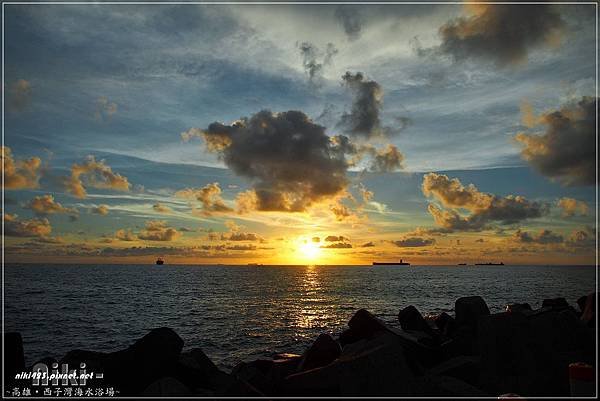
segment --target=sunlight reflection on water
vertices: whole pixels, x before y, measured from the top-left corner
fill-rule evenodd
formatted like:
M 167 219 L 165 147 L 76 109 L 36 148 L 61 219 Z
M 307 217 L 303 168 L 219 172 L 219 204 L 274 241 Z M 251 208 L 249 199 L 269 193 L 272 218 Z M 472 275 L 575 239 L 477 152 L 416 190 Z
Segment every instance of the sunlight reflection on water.
M 28 363 L 47 355 L 60 358 L 66 351 L 77 348 L 104 351 L 122 349 L 155 327 L 166 326 L 173 328 L 184 340 L 187 348 L 200 347 L 221 367 L 230 368 L 240 361 L 260 357 L 269 357 L 278 352 L 301 352 L 322 332 L 338 333 L 345 328 L 350 317 L 360 308 L 366 308 L 392 324 L 396 324 L 398 309 L 413 303 L 422 313 L 452 312 L 455 298 L 475 294 L 482 295 L 493 311 L 501 311 L 508 302 L 528 302 L 536 308 L 544 298 L 563 296 L 571 303 L 594 289 L 594 269 L 586 267 L 551 267 L 511 266 L 474 268 L 470 267 L 366 267 L 300 266 L 292 267 L 202 266 L 84 265 L 7 265 L 5 269 L 5 322 L 7 331 L 22 332 Z

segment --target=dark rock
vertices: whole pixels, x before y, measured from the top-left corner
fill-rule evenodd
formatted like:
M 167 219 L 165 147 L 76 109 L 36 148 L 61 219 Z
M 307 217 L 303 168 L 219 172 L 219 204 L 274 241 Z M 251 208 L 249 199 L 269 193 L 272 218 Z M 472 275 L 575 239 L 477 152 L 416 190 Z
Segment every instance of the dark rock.
M 204 353 L 201 349 L 195 348 L 190 351 L 180 354 L 178 362 L 175 369 L 175 378 L 179 380 L 193 390 L 199 387 L 204 389 L 215 390 L 219 389 L 222 383 L 219 379 L 221 375 L 227 375 L 220 371 L 208 357 Z
M 287 395 L 306 396 L 400 396 L 410 394 L 413 376 L 404 355 L 404 350 L 398 337 L 390 333 L 385 333 L 368 340 L 364 339 L 346 346 L 338 359 L 327 366 L 291 375 L 284 380 L 283 394 Z
M 50 369 L 51 369 L 52 364 L 57 363 L 59 362 L 54 358 L 49 356 L 47 356 L 33 363 L 29 369 L 29 371 L 34 371 L 34 367 L 39 364 L 43 364 L 47 366 L 49 370 Z
M 468 297 L 463 297 L 456 300 L 455 307 L 456 323 L 459 325 L 466 325 L 475 327 L 480 316 L 490 315 L 489 308 L 481 296 L 470 296 Z
M 191 390 L 185 385 L 178 380 L 172 377 L 164 377 L 154 382 L 147 387 L 142 393 L 143 396 L 159 397 L 188 396 L 192 396 L 193 394 Z
M 480 386 L 490 394 L 501 394 L 511 392 L 516 392 L 522 394 L 532 394 L 532 386 L 536 384 L 533 380 L 538 380 L 534 355 L 531 351 L 531 344 L 532 340 L 529 335 L 530 325 L 527 317 L 519 313 L 500 313 L 484 317 L 479 321 L 478 339 L 479 349 L 481 354 L 480 375 Z
M 419 331 L 430 335 L 431 336 L 435 336 L 434 332 L 418 310 L 414 306 L 410 305 L 399 311 L 398 319 L 403 330 L 412 331 Z
M 127 349 L 110 353 L 106 353 L 78 350 L 72 351 L 66 354 L 60 363 L 68 363 L 71 368 L 78 368 L 80 363 L 85 362 L 87 371 L 93 371 L 105 374 L 102 383 L 93 384 L 112 385 L 123 396 L 138 395 L 154 382 L 162 378 L 176 375 L 179 356 L 184 342 L 173 330 L 166 328 L 159 328 L 151 331 Z
M 348 325 L 355 335 L 363 339 L 372 338 L 376 333 L 389 330 L 387 326 L 384 322 L 373 315 L 365 309 L 361 309 L 355 313 L 348 323 Z
M 184 342 L 172 329 L 164 327 L 151 330 L 150 332 L 131 346 L 128 351 L 135 360 L 139 363 L 149 363 L 154 366 L 161 365 L 172 365 L 176 363 L 183 347 Z
M 452 337 L 456 328 L 456 322 L 454 318 L 445 312 L 443 312 L 434 319 L 434 323 L 438 328 L 441 334 L 448 337 Z
M 306 350 L 298 367 L 298 371 L 308 370 L 324 366 L 332 362 L 340 356 L 342 350 L 339 344 L 328 334 L 320 334 L 311 347 Z
M 174 377 L 193 390 L 194 394 L 200 394 L 222 396 L 261 396 L 264 395 L 247 383 L 220 370 L 199 347 L 180 354 Z
M 467 397 L 474 398 L 489 397 L 489 395 L 480 389 L 472 385 L 454 377 L 439 375 L 428 375 L 416 379 L 414 385 L 414 391 L 411 395 L 423 397 Z
M 582 314 L 580 318 L 587 326 L 591 328 L 596 327 L 596 293 L 590 293 L 586 298 L 585 304 L 582 310 Z
M 358 341 L 362 339 L 362 337 L 355 331 L 351 329 L 345 329 L 339 336 L 338 340 L 341 346 L 344 347 L 349 344 L 351 344 Z
M 543 308 L 551 308 L 556 310 L 560 310 L 568 308 L 569 306 L 565 298 L 561 297 L 558 298 L 548 299 L 543 300 L 542 307 Z
M 271 395 L 275 393 L 276 389 L 275 384 L 270 380 L 269 375 L 274 363 L 273 360 L 260 359 L 249 362 L 241 362 L 233 368 L 231 375 L 237 379 L 249 384 L 265 395 Z
M 368 339 L 372 338 L 376 335 L 386 332 L 390 330 L 388 326 L 384 322 L 373 315 L 365 309 L 361 309 L 355 313 L 348 323 L 349 328 L 340 334 L 339 339 L 339 343 L 341 344 L 342 348 L 349 344 L 354 343 L 363 339 Z
M 15 375 L 24 371 L 25 371 L 25 363 L 22 338 L 19 332 L 8 332 L 4 334 L 4 376 L 7 383 L 11 383 L 14 381 Z
M 80 369 L 84 366 L 87 373 L 93 372 L 96 374 L 100 373 L 104 375 L 102 379 L 95 378 L 92 382 L 85 383 L 88 385 L 99 386 L 112 385 L 121 392 L 121 381 L 127 380 L 119 376 L 121 373 L 117 367 L 119 362 L 109 353 L 81 350 L 71 350 L 59 361 L 59 366 L 66 364 L 69 370 Z M 81 381 L 77 379 L 80 385 L 82 385 Z
M 529 333 L 532 339 L 530 346 L 536 361 L 537 370 L 542 378 L 537 382 L 541 385 L 537 390 L 537 394 L 544 395 L 569 395 L 568 367 L 571 362 L 576 361 L 595 363 L 596 352 L 594 331 L 587 328 L 570 308 L 559 311 L 550 311 L 530 317 L 531 328 Z M 518 392 L 525 396 L 532 393 Z
M 518 313 L 504 313 L 492 315 L 481 319 L 478 334 L 481 355 L 480 380 L 481 387 L 493 395 L 513 392 L 526 396 L 569 396 L 568 367 L 570 362 L 594 358 L 594 338 L 591 331 L 582 324 L 570 308 L 559 311 L 546 309 L 528 316 Z
M 301 361 L 301 356 L 297 356 L 292 358 L 286 358 L 274 359 L 271 368 L 269 372 L 269 376 L 270 380 L 277 382 L 281 381 L 286 377 L 298 371 L 298 368 Z
M 480 358 L 477 356 L 465 356 L 463 355 L 447 360 L 429 370 L 429 374 L 436 376 L 448 376 L 453 377 L 471 385 L 477 386 L 479 381 L 479 372 Z
M 183 340 L 170 328 L 155 328 L 127 349 L 109 354 L 105 364 L 106 373 L 105 377 L 107 381 L 114 384 L 116 389 L 120 390 L 120 395 L 138 395 L 151 384 L 161 378 L 174 375 L 183 344 Z
M 511 313 L 519 313 L 530 314 L 528 313 L 532 311 L 530 304 L 526 303 L 515 303 L 511 304 L 506 305 L 506 312 Z
M 270 360 L 265 359 L 241 363 L 234 367 L 232 374 L 233 377 L 243 383 L 247 383 L 250 388 L 263 395 L 277 395 L 281 390 L 283 380 L 290 375 L 296 373 L 301 360 L 301 356 L 288 354 L 286 358 Z
M 585 310 L 586 304 L 587 303 L 588 295 L 584 295 L 586 296 L 580 296 L 582 297 L 578 298 L 576 302 L 579 308 L 579 310 L 582 314 Z

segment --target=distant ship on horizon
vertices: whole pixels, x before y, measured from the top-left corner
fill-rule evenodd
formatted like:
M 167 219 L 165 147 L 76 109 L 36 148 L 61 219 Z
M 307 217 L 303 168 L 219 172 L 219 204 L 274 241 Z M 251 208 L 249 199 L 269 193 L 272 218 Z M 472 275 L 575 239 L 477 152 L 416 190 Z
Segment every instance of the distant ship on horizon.
M 160 257 L 158 258 L 157 259 L 155 263 L 157 264 L 155 265 L 162 265 L 164 264 L 164 260 Z
M 401 258 L 399 262 L 375 262 L 377 261 L 372 262 L 373 267 L 374 266 L 379 265 L 397 265 L 410 266 L 410 263 L 408 262 L 404 262 Z
M 485 263 L 475 263 L 476 266 L 500 266 L 505 264 L 502 262 L 496 263 L 489 262 Z

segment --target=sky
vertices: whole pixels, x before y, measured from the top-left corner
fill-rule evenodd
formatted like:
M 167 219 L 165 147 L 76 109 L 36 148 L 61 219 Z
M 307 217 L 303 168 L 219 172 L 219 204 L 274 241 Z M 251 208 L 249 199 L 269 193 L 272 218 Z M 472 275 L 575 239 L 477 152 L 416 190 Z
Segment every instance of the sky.
M 596 253 L 596 114 L 596 4 L 493 5 L 489 4 L 302 5 L 258 4 L 96 5 L 4 4 L 4 77 L 3 218 L 5 259 L 10 262 L 99 263 L 152 263 L 160 256 L 168 263 L 218 264 L 366 264 L 403 259 L 415 264 L 447 264 L 489 262 L 511 264 L 594 264 Z

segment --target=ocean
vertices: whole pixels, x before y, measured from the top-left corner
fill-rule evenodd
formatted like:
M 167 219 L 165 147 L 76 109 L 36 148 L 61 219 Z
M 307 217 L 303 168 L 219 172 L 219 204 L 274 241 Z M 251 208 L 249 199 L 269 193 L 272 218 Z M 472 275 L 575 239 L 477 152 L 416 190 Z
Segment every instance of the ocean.
M 5 331 L 19 331 L 23 335 L 26 363 L 30 364 L 48 355 L 59 359 L 70 349 L 113 351 L 125 348 L 154 328 L 164 326 L 173 328 L 185 342 L 185 349 L 200 347 L 221 368 L 228 370 L 238 363 L 283 352 L 301 353 L 321 333 L 340 334 L 355 311 L 364 308 L 396 326 L 400 308 L 413 304 L 424 314 L 452 313 L 455 300 L 461 296 L 481 295 L 493 312 L 502 311 L 507 303 L 526 302 L 537 308 L 545 298 L 564 297 L 574 306 L 577 298 L 595 290 L 595 270 L 593 266 L 377 266 L 294 266 L 94 265 L 6 264 L 4 272 Z

